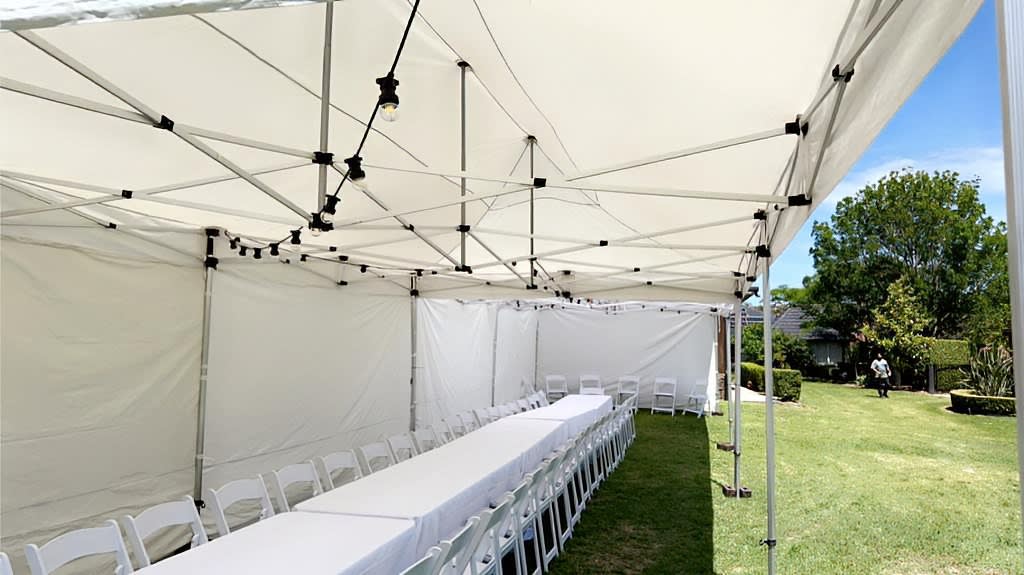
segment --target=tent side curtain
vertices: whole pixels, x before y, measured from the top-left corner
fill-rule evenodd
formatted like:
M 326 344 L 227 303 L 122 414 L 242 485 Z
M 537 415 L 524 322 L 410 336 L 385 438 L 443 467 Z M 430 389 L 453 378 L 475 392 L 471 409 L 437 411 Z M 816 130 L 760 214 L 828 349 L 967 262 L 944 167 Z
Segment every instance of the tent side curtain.
M 0 347 L 3 359 L 0 381 L 2 440 L 2 548 L 20 565 L 25 543 L 40 544 L 70 529 L 99 525 L 102 521 L 180 497 L 192 489 L 203 301 L 203 271 L 199 265 L 182 266 L 5 239 L 2 254 L 0 313 L 3 319 Z
M 645 408 L 651 405 L 654 377 L 672 377 L 677 379 L 677 405 L 682 408 L 690 391 L 696 389 L 706 393 L 712 411 L 716 406 L 716 375 L 715 348 L 717 318 L 711 315 L 685 312 L 651 310 L 606 314 L 592 311 L 555 308 L 542 311 L 540 317 L 539 368 L 538 385 L 543 388 L 545 375 L 566 375 L 570 393 L 578 391 L 579 375 L 596 375 L 601 377 L 607 394 L 615 394 L 619 375 L 639 376 L 641 381 L 638 405 Z

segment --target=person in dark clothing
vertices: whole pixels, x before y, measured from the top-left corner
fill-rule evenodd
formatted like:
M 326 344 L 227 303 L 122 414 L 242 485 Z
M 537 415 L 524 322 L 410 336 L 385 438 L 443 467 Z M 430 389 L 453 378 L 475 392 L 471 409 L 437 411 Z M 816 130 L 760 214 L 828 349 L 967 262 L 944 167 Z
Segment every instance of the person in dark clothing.
M 889 382 L 891 374 L 891 370 L 889 365 L 881 353 L 878 353 L 876 359 L 872 362 L 870 367 L 873 372 L 878 383 L 878 391 L 879 397 L 888 398 Z

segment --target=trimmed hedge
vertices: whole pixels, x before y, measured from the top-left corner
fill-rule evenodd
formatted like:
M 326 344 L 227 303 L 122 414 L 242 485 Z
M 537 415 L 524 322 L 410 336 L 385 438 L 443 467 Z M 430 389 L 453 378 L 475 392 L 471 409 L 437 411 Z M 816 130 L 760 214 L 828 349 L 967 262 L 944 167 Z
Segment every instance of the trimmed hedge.
M 966 365 L 971 361 L 969 343 L 965 340 L 941 339 L 930 339 L 929 362 L 937 366 L 961 366 Z
M 797 370 L 776 368 L 773 371 L 774 377 L 773 395 L 782 401 L 798 401 L 800 396 L 802 381 L 802 374 Z M 764 393 L 764 368 L 759 364 L 744 362 L 741 365 L 741 375 L 743 384 L 758 392 Z
M 936 366 L 935 372 L 936 374 L 936 391 L 943 393 L 962 388 L 964 375 L 961 370 L 960 366 Z
M 1013 416 L 1016 412 L 1015 401 L 1014 397 L 977 396 L 973 390 L 963 389 L 958 389 L 950 392 L 952 410 L 959 413 L 973 414 Z

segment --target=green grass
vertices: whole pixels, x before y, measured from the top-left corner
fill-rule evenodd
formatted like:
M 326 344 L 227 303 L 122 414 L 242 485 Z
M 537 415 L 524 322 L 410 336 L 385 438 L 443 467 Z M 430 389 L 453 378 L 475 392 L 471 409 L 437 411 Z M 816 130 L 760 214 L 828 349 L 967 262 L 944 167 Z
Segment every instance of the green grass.
M 801 405 L 777 405 L 778 507 L 778 564 L 780 574 L 939 574 L 950 575 L 1023 573 L 1014 419 L 958 415 L 947 410 L 949 398 L 893 391 L 889 400 L 878 399 L 870 389 L 806 382 Z M 595 494 L 564 554 L 552 565 L 554 575 L 618 573 L 695 573 L 740 574 L 765 573 L 766 549 L 757 544 L 765 535 L 764 460 L 764 406 L 745 404 L 744 409 L 744 484 L 753 490 L 753 498 L 739 501 L 722 497 L 719 484 L 732 482 L 732 455 L 714 450 L 713 442 L 728 440 L 728 419 L 637 415 L 638 438 L 621 465 Z

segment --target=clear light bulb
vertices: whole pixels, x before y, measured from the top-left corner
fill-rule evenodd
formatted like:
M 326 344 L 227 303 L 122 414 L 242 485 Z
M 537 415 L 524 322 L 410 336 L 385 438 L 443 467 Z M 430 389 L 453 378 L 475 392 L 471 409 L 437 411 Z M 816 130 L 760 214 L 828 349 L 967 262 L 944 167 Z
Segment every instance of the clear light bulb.
M 378 107 L 380 118 L 385 121 L 393 122 L 398 119 L 398 103 L 385 102 Z
M 319 237 L 321 233 L 321 230 L 317 227 L 312 227 L 310 231 L 311 231 L 311 235 L 314 237 Z
M 326 211 L 321 215 L 321 219 L 324 223 L 328 224 L 333 223 L 334 219 L 334 214 Z

